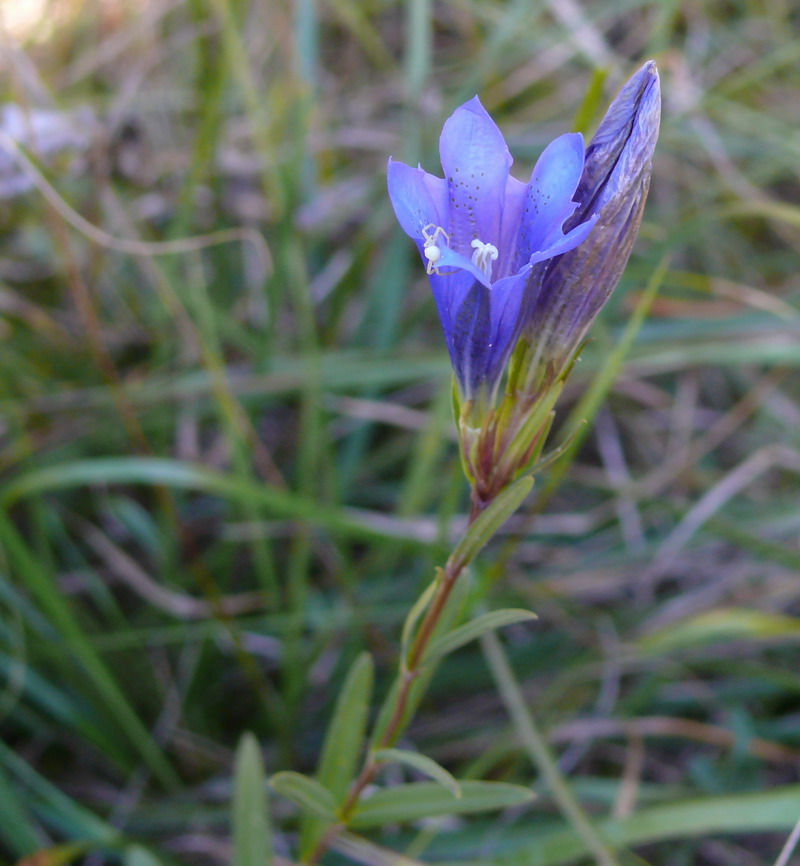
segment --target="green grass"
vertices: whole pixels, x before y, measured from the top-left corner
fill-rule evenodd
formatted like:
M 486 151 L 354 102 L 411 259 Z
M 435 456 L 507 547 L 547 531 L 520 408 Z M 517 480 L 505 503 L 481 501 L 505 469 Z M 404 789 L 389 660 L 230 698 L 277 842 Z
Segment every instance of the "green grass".
M 404 614 L 445 556 L 466 503 L 449 414 L 449 367 L 424 274 L 392 216 L 384 188 L 387 155 L 436 167 L 436 141 L 443 118 L 476 91 L 505 131 L 521 177 L 549 139 L 577 125 L 590 130 L 618 86 L 648 56 L 658 61 L 666 106 L 650 198 L 633 260 L 570 380 L 556 425 L 555 443 L 587 418 L 579 444 L 541 478 L 526 510 L 478 561 L 469 602 L 474 608 L 529 607 L 540 619 L 503 634 L 512 667 L 579 800 L 624 864 L 772 866 L 800 811 L 800 678 L 798 674 L 800 367 L 799 42 L 791 3 L 581 2 L 582 29 L 529 0 L 329 0 L 199 0 L 134 12 L 122 6 L 91 15 L 52 0 L 53 29 L 18 39 L 1 97 L 31 107 L 92 108 L 103 123 L 84 166 L 38 163 L 58 197 L 107 235 L 143 245 L 89 238 L 44 186 L 0 203 L 0 865 L 49 849 L 88 864 L 228 864 L 234 751 L 244 730 L 256 734 L 268 771 L 314 771 L 339 688 L 352 661 L 366 648 L 377 660 L 375 708 L 392 680 Z M 402 746 L 430 755 L 456 777 L 535 785 L 541 796 L 524 810 L 409 831 L 366 832 L 372 842 L 421 858 L 473 864 L 590 862 L 513 732 L 477 644 L 448 657 Z M 272 842 L 279 855 L 295 849 L 298 820 L 289 803 L 273 795 Z M 182 243 L 239 226 L 264 235 L 268 263 L 248 234 Z M 384 862 L 367 843 L 350 839 L 327 863 L 358 850 L 367 862 Z M 180 241 L 174 253 L 147 244 Z

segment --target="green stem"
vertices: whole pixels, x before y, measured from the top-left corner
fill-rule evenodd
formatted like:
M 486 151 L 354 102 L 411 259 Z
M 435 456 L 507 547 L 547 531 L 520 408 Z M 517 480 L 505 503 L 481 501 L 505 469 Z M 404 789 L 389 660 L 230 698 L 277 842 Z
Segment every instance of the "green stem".
M 518 736 L 539 771 L 546 781 L 560 809 L 600 866 L 620 866 L 619 862 L 600 837 L 576 798 L 559 768 L 556 760 L 532 716 L 500 642 L 494 632 L 488 632 L 481 637 L 482 649 L 502 699 L 510 715 Z
M 401 684 L 396 696 L 389 720 L 383 733 L 371 748 L 360 773 L 353 783 L 347 798 L 340 811 L 342 820 L 328 829 L 306 862 L 311 865 L 316 863 L 336 836 L 340 833 L 359 804 L 363 791 L 374 779 L 379 767 L 373 755 L 379 749 L 393 746 L 409 722 L 407 710 L 412 687 L 420 673 L 426 651 L 435 632 L 453 588 L 461 575 L 469 564 L 470 560 L 457 554 L 459 546 L 448 559 L 439 579 L 437 589 L 419 626 L 406 659 L 401 664 Z M 474 520 L 471 517 L 467 530 Z

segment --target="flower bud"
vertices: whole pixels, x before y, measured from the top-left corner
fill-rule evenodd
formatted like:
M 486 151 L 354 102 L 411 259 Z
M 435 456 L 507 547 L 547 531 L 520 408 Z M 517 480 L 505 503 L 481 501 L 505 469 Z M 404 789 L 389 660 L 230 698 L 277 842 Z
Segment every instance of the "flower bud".
M 575 196 L 579 205 L 565 230 L 597 214 L 597 222 L 586 240 L 576 248 L 538 266 L 539 292 L 522 336 L 528 345 L 526 363 L 528 387 L 535 386 L 543 380 L 561 376 L 568 367 L 594 319 L 608 299 L 624 270 L 637 235 L 649 187 L 652 159 L 658 135 L 660 116 L 660 87 L 655 62 L 649 61 L 628 81 L 612 104 L 587 148 L 584 168 Z

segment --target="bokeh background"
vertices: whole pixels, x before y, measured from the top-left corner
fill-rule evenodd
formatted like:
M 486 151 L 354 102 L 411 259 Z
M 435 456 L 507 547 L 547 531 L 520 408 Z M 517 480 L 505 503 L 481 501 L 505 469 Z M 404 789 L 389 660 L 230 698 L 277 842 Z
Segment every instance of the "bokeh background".
M 445 556 L 467 506 L 450 417 L 449 367 L 426 280 L 413 247 L 394 223 L 384 189 L 388 154 L 435 169 L 440 122 L 476 92 L 504 130 L 522 178 L 548 140 L 572 128 L 590 132 L 618 87 L 648 57 L 660 65 L 665 105 L 650 200 L 630 268 L 596 327 L 561 406 L 554 443 L 585 419 L 591 422 L 473 572 L 471 607 L 528 606 L 539 622 L 502 634 L 520 681 L 583 806 L 620 845 L 622 864 L 772 866 L 800 812 L 800 432 L 800 276 L 800 15 L 795 3 L 628 0 L 148 0 L 3 0 L 0 134 L 0 862 L 26 863 L 229 864 L 232 749 L 245 729 L 259 737 L 268 770 L 312 770 L 343 672 L 361 649 L 375 654 L 382 690 L 391 680 L 402 616 Z M 540 799 L 525 810 L 387 831 L 372 840 L 425 861 L 550 866 L 580 861 L 581 848 L 515 738 L 477 645 L 447 660 L 405 741 L 461 776 L 536 786 Z M 276 848 L 289 858 L 297 812 L 274 796 Z M 400 863 L 393 855 L 364 848 L 361 863 Z

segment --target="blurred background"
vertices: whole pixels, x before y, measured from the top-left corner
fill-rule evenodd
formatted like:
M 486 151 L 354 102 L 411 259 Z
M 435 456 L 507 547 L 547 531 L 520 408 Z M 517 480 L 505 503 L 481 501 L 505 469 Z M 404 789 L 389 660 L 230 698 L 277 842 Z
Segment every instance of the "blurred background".
M 620 843 L 623 864 L 772 866 L 800 812 L 800 396 L 796 373 L 800 358 L 800 89 L 797 4 L 684 0 L 148 0 L 2 0 L 0 167 L 0 863 L 33 863 L 229 864 L 232 748 L 248 728 L 260 739 L 268 770 L 312 771 L 343 673 L 362 648 L 377 659 L 379 690 L 391 682 L 403 615 L 446 555 L 467 505 L 453 437 L 449 366 L 425 275 L 413 246 L 395 224 L 384 189 L 388 155 L 438 170 L 436 146 L 442 120 L 476 92 L 502 128 L 523 178 L 550 139 L 574 128 L 590 134 L 618 87 L 647 58 L 657 59 L 666 104 L 649 203 L 631 264 L 577 366 L 557 419 L 556 444 L 584 418 L 591 422 L 472 573 L 471 607 L 525 606 L 539 613 L 537 624 L 509 628 L 502 635 L 521 683 L 585 809 Z M 580 861 L 581 848 L 514 737 L 477 645 L 450 656 L 403 743 L 433 756 L 457 776 L 533 784 L 541 798 L 525 810 L 374 834 L 380 844 L 422 860 L 546 866 Z M 275 797 L 276 849 L 289 858 L 297 813 Z M 371 851 L 361 863 L 401 862 Z

